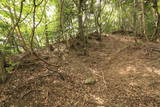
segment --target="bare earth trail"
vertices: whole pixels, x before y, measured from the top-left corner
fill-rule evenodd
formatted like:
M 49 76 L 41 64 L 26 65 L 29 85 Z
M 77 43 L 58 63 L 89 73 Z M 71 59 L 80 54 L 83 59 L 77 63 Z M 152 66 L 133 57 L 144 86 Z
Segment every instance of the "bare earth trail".
M 53 53 L 41 52 L 41 55 L 45 57 L 50 62 L 55 63 L 59 63 L 62 65 L 59 69 L 65 77 L 65 81 L 61 80 L 57 75 L 49 71 L 41 66 L 45 66 L 43 63 L 33 58 L 26 58 L 24 63 L 29 64 L 21 68 L 16 72 L 12 73 L 11 79 L 7 83 L 0 86 L 0 106 L 5 107 L 46 107 L 160 107 L 160 44 L 148 43 L 141 44 L 137 45 L 134 42 L 133 38 L 129 37 L 114 35 L 104 36 L 102 42 L 97 41 L 93 38 L 89 40 L 89 56 L 81 56 L 77 54 L 74 50 L 71 50 L 64 60 L 58 61 L 57 57 L 54 56 Z M 84 81 L 90 78 L 95 79 L 96 83 L 92 85 L 88 85 L 84 84 Z M 26 59 L 32 59 L 31 61 Z

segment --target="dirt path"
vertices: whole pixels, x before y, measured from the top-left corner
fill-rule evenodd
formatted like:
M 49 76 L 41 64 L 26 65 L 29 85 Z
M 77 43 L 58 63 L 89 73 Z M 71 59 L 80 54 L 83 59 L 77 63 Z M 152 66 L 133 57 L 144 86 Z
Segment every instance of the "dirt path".
M 17 107 L 18 106 L 24 107 L 25 106 L 30 107 L 28 106 L 42 107 L 40 106 L 53 107 L 160 107 L 160 53 L 158 50 L 160 46 L 159 44 L 147 43 L 140 45 L 136 45 L 131 37 L 115 36 L 112 35 L 107 37 L 105 35 L 101 43 L 95 40 L 96 39 L 89 40 L 90 47 L 89 48 L 89 56 L 80 56 L 76 54 L 73 50 L 67 55 L 66 59 L 60 62 L 63 66 L 59 69 L 65 76 L 66 80 L 64 81 L 59 79 L 59 77 L 54 74 L 48 72 L 45 68 L 40 68 L 44 65 L 39 62 L 34 63 L 30 68 L 23 68 L 23 71 L 20 70 L 14 73 L 8 83 L 0 86 L 0 105 L 6 107 L 13 106 Z M 84 85 L 84 80 L 92 78 L 97 82 L 93 85 Z M 56 57 L 52 57 L 48 60 L 54 62 L 56 59 Z

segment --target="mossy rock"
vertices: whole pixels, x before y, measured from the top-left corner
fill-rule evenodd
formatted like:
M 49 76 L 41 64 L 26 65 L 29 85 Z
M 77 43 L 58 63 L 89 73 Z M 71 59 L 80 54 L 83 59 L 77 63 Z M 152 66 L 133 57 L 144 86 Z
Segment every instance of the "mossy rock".
M 96 83 L 96 79 L 95 79 L 92 77 L 88 78 L 84 81 L 85 86 L 86 85 L 94 85 Z

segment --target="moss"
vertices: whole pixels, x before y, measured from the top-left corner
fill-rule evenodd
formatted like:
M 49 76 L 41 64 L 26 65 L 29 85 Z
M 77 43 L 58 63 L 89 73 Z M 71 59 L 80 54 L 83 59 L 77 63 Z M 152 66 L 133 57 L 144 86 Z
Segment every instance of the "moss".
M 96 81 L 94 78 L 90 77 L 91 78 L 87 78 L 84 82 L 84 84 L 89 85 L 93 85 L 97 82 Z

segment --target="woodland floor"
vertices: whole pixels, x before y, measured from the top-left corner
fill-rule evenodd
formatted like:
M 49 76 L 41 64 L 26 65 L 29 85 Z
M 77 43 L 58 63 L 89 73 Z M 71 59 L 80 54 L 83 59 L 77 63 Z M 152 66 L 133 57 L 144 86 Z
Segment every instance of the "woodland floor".
M 94 37 L 89 40 L 89 56 L 82 56 L 78 54 L 75 50 L 70 50 L 69 53 L 65 53 L 65 59 L 59 60 L 54 52 L 47 52 L 44 48 L 37 53 L 44 59 L 51 63 L 62 65 L 58 70 L 65 76 L 65 80 L 60 79 L 58 75 L 47 70 L 45 64 L 33 56 L 27 56 L 23 57 L 19 55 L 18 57 L 21 57 L 21 63 L 18 69 L 10 74 L 11 76 L 7 83 L 0 85 L 0 106 L 3 107 L 160 107 L 160 44 L 156 43 L 139 43 L 138 45 L 134 43 L 134 38 L 126 36 L 118 35 L 104 35 L 102 42 L 97 41 Z M 92 76 L 97 82 L 93 85 L 85 85 L 84 81 Z

